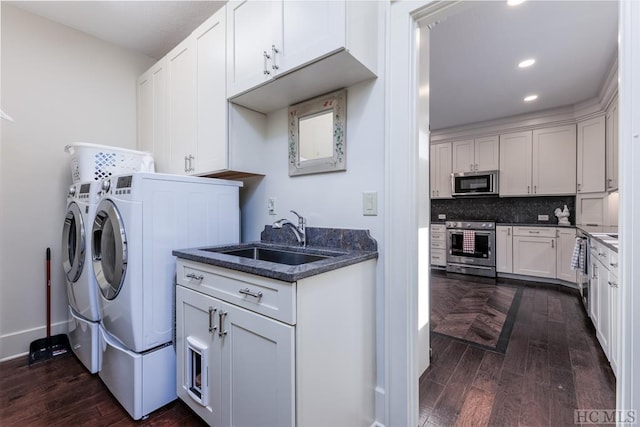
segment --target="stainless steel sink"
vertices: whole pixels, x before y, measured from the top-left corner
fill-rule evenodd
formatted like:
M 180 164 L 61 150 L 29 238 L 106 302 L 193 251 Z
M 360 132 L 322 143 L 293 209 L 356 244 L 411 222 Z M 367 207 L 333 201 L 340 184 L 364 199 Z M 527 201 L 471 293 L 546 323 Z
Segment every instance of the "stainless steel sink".
M 278 249 L 272 249 L 257 247 L 249 247 L 247 248 L 235 249 L 231 250 L 209 249 L 203 249 L 206 251 L 215 252 L 252 259 L 290 265 L 299 265 L 313 262 L 329 258 L 329 256 L 282 250 Z

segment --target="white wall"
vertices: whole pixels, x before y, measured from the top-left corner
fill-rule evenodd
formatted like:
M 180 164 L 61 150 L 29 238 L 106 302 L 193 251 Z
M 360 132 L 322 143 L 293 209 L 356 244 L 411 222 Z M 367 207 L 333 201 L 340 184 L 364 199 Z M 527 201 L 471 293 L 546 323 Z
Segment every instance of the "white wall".
M 264 149 L 254 155 L 255 166 L 246 165 L 248 170 L 265 170 L 265 177 L 245 181 L 245 187 L 241 192 L 242 224 L 242 241 L 258 241 L 263 228 L 282 217 L 295 222 L 295 216 L 288 211 L 293 209 L 306 218 L 308 227 L 369 229 L 373 238 L 377 240 L 380 254 L 377 264 L 376 295 L 376 324 L 371 326 L 376 328 L 377 367 L 378 387 L 382 390 L 384 386 L 384 273 L 383 265 L 384 231 L 384 175 L 385 167 L 384 144 L 384 43 L 380 42 L 378 78 L 348 88 L 347 98 L 346 171 L 293 177 L 288 177 L 287 109 L 282 109 L 267 115 L 266 135 Z M 378 216 L 363 216 L 362 192 L 378 192 Z M 277 215 L 269 215 L 267 211 L 267 199 L 275 196 Z M 382 396 L 378 395 L 378 414 L 382 410 L 380 402 Z M 379 31 L 384 38 L 384 26 Z
M 50 246 L 52 253 L 52 334 L 66 332 L 67 300 L 61 263 L 61 236 L 67 188 L 71 183 L 68 155 L 64 151 L 65 144 L 80 141 L 134 148 L 136 144 L 136 78 L 155 61 L 151 58 L 133 53 L 3 3 L 1 17 L 2 97 L 0 106 L 15 119 L 15 123 L 3 122 L 1 131 L 0 164 L 1 215 L 0 220 L 0 360 L 26 352 L 31 341 L 45 336 L 45 249 Z

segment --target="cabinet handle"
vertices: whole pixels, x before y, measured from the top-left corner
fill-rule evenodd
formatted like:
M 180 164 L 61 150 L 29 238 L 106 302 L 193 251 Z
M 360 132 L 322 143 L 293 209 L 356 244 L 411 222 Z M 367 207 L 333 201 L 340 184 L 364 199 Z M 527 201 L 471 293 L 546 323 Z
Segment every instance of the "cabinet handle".
M 618 284 L 615 282 L 608 281 L 609 286 L 616 288 L 618 287 Z
M 538 185 L 534 186 L 534 194 L 537 193 L 537 186 Z
M 439 196 L 439 190 L 436 190 L 436 195 Z
M 253 297 L 259 299 L 263 296 L 263 293 L 260 291 L 254 292 L 252 291 L 248 288 L 243 288 L 245 289 L 240 289 L 238 292 L 241 294 Z
M 530 186 L 527 186 L 527 194 L 530 194 Z
M 266 75 L 270 75 L 270 71 L 267 68 L 267 62 L 270 58 L 270 54 L 269 56 L 266 51 L 263 51 L 263 61 L 264 59 L 263 68 L 263 74 Z
M 470 171 L 474 171 L 474 164 L 472 164 L 474 163 L 470 164 Z
M 196 158 L 193 155 L 189 154 L 187 158 L 188 160 L 188 168 L 187 172 L 191 172 L 195 170 L 194 169 L 192 165 L 192 161 Z
M 610 266 L 613 267 L 617 267 L 618 265 L 618 263 L 611 263 L 610 261 Z
M 192 279 L 200 281 L 203 280 L 204 277 L 201 275 L 197 275 L 194 273 L 190 273 L 186 275 L 186 277 Z
M 188 157 L 186 156 L 184 156 L 184 171 L 185 173 L 188 172 Z
M 539 231 L 529 230 L 529 233 L 532 234 L 538 234 L 541 232 Z
M 221 338 L 226 335 L 227 335 L 227 331 L 224 328 L 224 316 L 225 318 L 227 314 L 228 313 L 221 310 L 219 313 L 219 329 L 218 334 L 219 332 L 219 337 Z
M 555 246 L 554 245 L 554 241 L 552 238 L 551 243 L 551 247 L 554 248 Z
M 592 271 L 593 269 L 592 277 L 590 278 L 594 279 L 597 279 L 597 268 L 596 264 L 592 264 Z
M 476 162 L 475 167 L 475 171 L 478 171 L 478 165 Z
M 507 236 L 510 236 L 511 234 L 511 230 L 509 227 L 507 230 Z
M 214 332 L 217 328 L 217 327 L 213 325 L 214 321 L 213 319 L 213 315 L 217 312 L 217 308 L 214 308 L 210 306 L 208 310 L 209 314 L 209 329 L 208 329 L 210 333 Z
M 577 190 L 580 191 L 581 191 L 581 184 L 577 184 Z
M 278 70 L 279 68 L 279 67 L 276 62 L 276 54 L 280 52 L 279 51 L 275 46 L 276 45 L 272 45 L 272 69 L 274 70 Z

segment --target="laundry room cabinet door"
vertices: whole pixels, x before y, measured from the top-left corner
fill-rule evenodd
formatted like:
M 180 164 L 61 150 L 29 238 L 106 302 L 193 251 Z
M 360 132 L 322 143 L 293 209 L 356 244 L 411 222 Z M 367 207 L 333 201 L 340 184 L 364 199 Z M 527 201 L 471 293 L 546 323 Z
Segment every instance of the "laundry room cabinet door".
M 176 295 L 177 395 L 211 426 L 293 426 L 295 418 L 295 364 L 294 359 L 295 327 L 177 285 Z

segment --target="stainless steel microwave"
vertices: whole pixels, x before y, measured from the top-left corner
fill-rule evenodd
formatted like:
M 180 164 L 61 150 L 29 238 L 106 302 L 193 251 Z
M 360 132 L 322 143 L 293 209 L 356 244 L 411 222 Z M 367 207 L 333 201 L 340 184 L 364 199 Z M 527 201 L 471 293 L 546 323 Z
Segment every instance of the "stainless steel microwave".
M 498 195 L 498 170 L 492 171 L 480 171 L 474 172 L 452 173 L 452 196 L 471 196 L 494 195 Z

